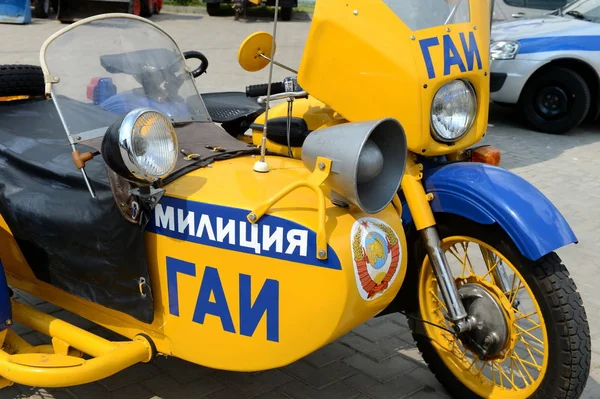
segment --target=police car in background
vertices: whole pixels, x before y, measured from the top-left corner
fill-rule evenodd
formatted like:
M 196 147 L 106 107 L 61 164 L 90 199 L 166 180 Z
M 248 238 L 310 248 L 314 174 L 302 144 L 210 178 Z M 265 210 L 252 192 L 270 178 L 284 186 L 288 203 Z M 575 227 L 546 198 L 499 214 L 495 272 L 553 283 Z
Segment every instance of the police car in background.
M 600 109 L 599 98 L 600 76 L 600 0 L 577 0 L 543 17 L 530 18 L 498 23 L 493 26 L 491 37 L 491 99 L 495 102 L 507 104 L 518 104 L 526 122 L 535 130 L 558 134 L 564 133 L 579 125 L 585 119 L 596 119 Z

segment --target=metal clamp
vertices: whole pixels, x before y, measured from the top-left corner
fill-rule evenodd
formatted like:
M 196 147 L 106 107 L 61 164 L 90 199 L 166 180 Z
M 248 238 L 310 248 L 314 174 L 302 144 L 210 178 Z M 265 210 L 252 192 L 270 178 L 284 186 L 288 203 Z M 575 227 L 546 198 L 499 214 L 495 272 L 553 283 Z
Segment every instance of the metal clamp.
M 258 97 L 257 102 L 260 104 L 265 104 L 267 100 L 272 101 L 281 100 L 291 98 L 304 98 L 308 97 L 308 93 L 305 91 L 300 91 L 298 92 L 287 92 L 275 94 L 272 94 L 270 97 L 266 96 L 262 96 Z

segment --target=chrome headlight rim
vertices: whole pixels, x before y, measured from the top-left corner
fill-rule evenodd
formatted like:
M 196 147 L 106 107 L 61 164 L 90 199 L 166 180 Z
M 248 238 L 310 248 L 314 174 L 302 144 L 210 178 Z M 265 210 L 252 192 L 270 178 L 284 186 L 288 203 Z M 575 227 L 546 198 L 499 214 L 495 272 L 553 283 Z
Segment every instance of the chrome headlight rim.
M 513 40 L 498 40 L 490 42 L 490 60 L 514 60 L 518 54 L 520 47 L 520 42 Z M 512 48 L 507 50 L 506 45 L 514 46 Z
M 437 141 L 441 143 L 450 145 L 455 143 L 466 136 L 472 128 L 477 116 L 478 108 L 476 91 L 472 83 L 467 79 L 461 79 L 463 78 L 453 80 L 442 85 L 438 88 L 433 97 L 431 102 L 430 117 L 430 126 L 431 136 Z M 472 99 L 473 106 L 469 122 L 463 130 L 461 134 L 452 138 L 445 138 L 438 132 L 433 121 L 433 104 L 439 92 L 447 86 L 458 81 L 464 83 Z
M 133 152 L 133 140 L 135 124 L 144 114 L 149 113 L 157 114 L 160 117 L 170 126 L 172 126 L 169 118 L 156 109 L 147 107 L 136 109 L 127 114 L 124 119 L 119 130 L 119 145 L 121 156 L 126 167 L 135 178 L 150 183 L 155 182 L 169 175 L 173 170 L 176 163 L 176 159 L 167 172 L 159 175 L 152 174 L 136 161 L 136 156 Z M 178 146 L 176 134 L 173 133 L 172 137 L 175 145 L 176 151 Z
M 170 175 L 176 166 L 178 150 L 178 142 L 175 130 L 169 118 L 156 109 L 144 107 L 132 110 L 110 126 L 105 134 L 101 148 L 103 158 L 107 166 L 119 176 L 133 183 L 141 185 L 151 185 Z M 140 146 L 139 137 L 140 133 L 135 131 L 139 119 L 150 113 L 159 120 L 150 122 L 162 124 L 162 128 L 168 130 L 161 133 L 162 137 L 158 139 L 154 138 L 142 137 L 142 140 L 148 140 L 141 145 L 154 144 L 153 140 L 159 140 L 167 145 L 167 150 L 162 149 L 163 153 L 149 152 L 146 161 L 156 164 L 156 159 L 152 159 L 153 154 L 162 154 L 164 158 L 158 161 L 165 161 L 163 169 L 160 174 L 153 173 L 152 169 L 138 160 L 146 154 L 137 154 L 134 145 Z M 152 134 L 152 130 L 147 133 Z

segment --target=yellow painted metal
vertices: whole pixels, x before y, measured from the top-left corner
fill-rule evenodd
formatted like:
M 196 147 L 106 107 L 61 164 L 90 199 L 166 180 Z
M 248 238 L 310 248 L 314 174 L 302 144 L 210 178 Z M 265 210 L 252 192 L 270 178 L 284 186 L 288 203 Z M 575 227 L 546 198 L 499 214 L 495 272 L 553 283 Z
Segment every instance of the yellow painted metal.
M 325 197 L 320 187 L 328 177 L 331 171 L 332 160 L 321 157 L 317 157 L 315 171 L 305 180 L 299 180 L 285 187 L 278 193 L 253 210 L 248 216 L 250 223 L 254 224 L 260 220 L 274 204 L 293 191 L 299 188 L 304 187 L 311 189 L 317 195 L 318 221 L 316 233 L 317 237 L 316 258 L 322 260 L 327 259 L 327 232 L 325 226 L 326 221 L 325 206 Z
M 43 313 L 23 304 L 12 301 L 12 307 L 15 320 L 50 336 L 54 337 L 55 348 L 62 353 L 47 353 L 47 345 L 39 347 L 32 346 L 11 331 L 6 336 L 6 341 L 0 353 L 0 376 L 10 381 L 31 386 L 58 387 L 84 384 L 105 378 L 137 363 L 150 361 L 152 354 L 152 347 L 145 337 L 136 337 L 130 342 L 113 343 L 54 317 Z M 95 357 L 89 360 L 67 354 L 69 346 L 74 346 Z
M 398 195 L 397 195 L 393 197 L 392 203 L 398 213 L 399 218 L 402 218 L 402 204 Z
M 8 332 L 7 333 L 5 341 L 1 349 L 9 354 L 23 353 L 27 353 L 31 352 L 34 347 L 30 344 L 11 329 L 9 329 L 4 331 Z
M 269 64 L 268 60 L 261 56 L 262 54 L 269 58 L 273 57 L 271 53 L 272 48 L 273 36 L 267 32 L 255 32 L 247 37 L 240 46 L 238 50 L 238 62 L 242 68 L 250 72 L 255 72 L 261 70 Z
M 422 230 L 428 227 L 435 225 L 435 221 L 433 213 L 430 206 L 428 197 L 421 182 L 423 167 L 421 164 L 416 164 L 410 155 L 407 159 L 407 165 L 401 185 L 402 190 L 404 194 L 417 230 Z
M 478 396 L 491 399 L 527 399 L 536 392 L 549 367 L 549 341 L 543 316 L 538 302 L 530 287 L 514 265 L 500 252 L 488 244 L 471 237 L 454 236 L 443 239 L 442 246 L 450 259 L 457 259 L 462 267 L 462 275 L 456 275 L 457 281 L 475 283 L 485 288 L 501 305 L 507 319 L 510 335 L 509 340 L 498 357 L 484 361 L 476 360 L 476 356 L 457 343 L 456 338 L 445 331 L 424 323 L 425 332 L 430 339 L 439 356 L 456 378 Z M 449 326 L 443 313 L 445 305 L 441 302 L 437 284 L 432 268 L 426 256 L 419 277 L 419 301 L 421 316 L 425 321 L 438 325 Z M 518 336 L 523 334 L 517 326 L 517 321 L 526 319 L 530 321 L 534 316 L 539 318 L 538 328 L 542 331 L 540 344 L 523 347 L 532 356 L 523 360 L 515 345 L 523 340 Z M 478 271 L 473 259 L 455 248 L 463 248 L 466 253 L 469 245 L 475 246 L 494 255 L 498 260 L 495 265 L 489 265 L 484 258 L 486 272 Z M 490 271 L 501 262 L 513 275 L 511 290 L 505 293 L 495 284 Z M 523 302 L 531 303 L 535 311 L 524 315 L 512 306 L 516 293 L 522 289 L 529 295 Z M 539 365 L 531 353 L 539 353 L 544 359 Z M 528 382 L 519 384 L 519 377 Z M 534 369 L 539 369 L 534 378 Z
M 298 77 L 300 85 L 311 94 L 337 111 L 350 121 L 359 121 L 393 117 L 400 121 L 406 132 L 409 149 L 417 154 L 436 155 L 454 152 L 467 147 L 480 140 L 486 130 L 489 101 L 489 64 L 490 2 L 485 0 L 470 2 L 471 22 L 411 31 L 382 0 L 328 0 L 317 2 L 308 38 L 305 46 Z M 430 114 L 432 98 L 442 85 L 455 79 L 467 79 L 473 86 L 477 94 L 477 115 L 475 123 L 466 135 L 451 146 L 432 140 L 430 133 Z M 455 65 L 445 75 L 443 42 L 445 35 L 461 49 L 461 34 L 474 36 L 481 55 L 482 68 L 461 72 Z M 429 47 L 433 67 L 436 73 L 434 78 L 429 78 L 423 54 L 420 45 L 420 40 L 436 37 L 440 45 Z M 464 54 L 458 55 L 465 62 Z
M 70 345 L 92 356 L 100 356 L 105 353 L 113 351 L 117 348 L 117 345 L 105 339 L 52 316 L 38 311 L 28 306 L 12 300 L 11 304 L 13 311 L 14 317 L 16 321 L 44 334 L 51 337 L 56 337 L 62 340 L 70 343 Z
M 147 342 L 139 341 L 134 341 L 129 344 L 120 346 L 118 350 L 90 360 L 76 359 L 82 363 L 69 365 L 63 360 L 62 366 L 50 360 L 52 356 L 66 357 L 62 355 L 51 355 L 45 354 L 41 355 L 37 366 L 16 363 L 21 355 L 8 355 L 5 351 L 0 351 L 0 375 L 5 378 L 16 383 L 32 386 L 59 387 L 78 385 L 84 384 L 108 377 L 126 368 L 143 361 L 147 358 L 148 346 Z M 30 356 L 29 360 L 33 360 Z
M 325 199 L 325 230 L 329 247 L 328 260 L 335 254 L 341 263 L 341 271 L 240 252 L 236 252 L 175 239 L 152 233 L 146 233 L 147 254 L 155 307 L 154 322 L 146 324 L 126 315 L 70 295 L 35 278 L 4 221 L 0 219 L 0 251 L 9 283 L 129 338 L 143 333 L 151 337 L 159 352 L 212 368 L 241 371 L 254 371 L 284 366 L 311 353 L 382 311 L 394 299 L 402 284 L 406 271 L 406 240 L 397 211 L 392 204 L 377 215 L 364 214 L 358 207 L 340 208 Z M 214 163 L 211 167 L 191 172 L 166 186 L 167 196 L 250 211 L 294 182 L 308 180 L 311 174 L 299 160 L 281 157 L 268 157 L 270 172 L 265 174 L 253 172 L 254 157 L 241 157 Z M 399 237 L 402 257 L 398 276 L 381 296 L 369 301 L 362 300 L 358 290 L 352 255 L 350 233 L 357 220 L 369 216 L 387 223 Z M 240 273 L 251 276 L 252 301 L 268 278 L 279 282 L 279 342 L 266 340 L 266 321 L 264 316 L 251 337 L 239 334 Z M 219 318 L 207 314 L 203 324 L 192 321 L 202 279 L 207 266 L 217 268 L 236 333 L 225 332 Z M 281 198 L 267 214 L 288 220 L 315 232 L 319 230 L 318 203 L 311 188 L 302 187 Z M 179 317 L 169 313 L 166 261 L 167 256 L 195 264 L 196 276 L 178 275 Z M 53 326 L 49 332 L 76 347 L 75 331 L 58 329 Z M 23 324 L 36 325 L 37 320 L 22 320 Z M 26 313 L 20 319 L 38 318 L 32 314 Z M 203 341 L 220 345 L 200 345 Z M 326 197 L 330 193 L 322 186 Z
M 292 116 L 303 119 L 307 124 L 308 129 L 312 131 L 319 129 L 336 125 L 348 122 L 345 118 L 329 107 L 310 95 L 307 99 L 296 99 L 293 103 L 293 112 Z M 287 117 L 288 106 L 286 101 L 273 106 L 269 111 L 269 117 L 270 119 Z M 288 156 L 288 149 L 287 145 L 279 144 L 267 139 L 267 150 L 280 155 Z M 260 146 L 262 138 L 262 129 L 252 130 L 252 140 L 255 145 Z M 292 147 L 293 156 L 296 160 L 301 158 L 301 147 Z M 256 124 L 264 125 L 265 115 L 261 114 L 255 121 Z
M 0 96 L 0 102 L 7 102 L 21 100 L 29 99 L 30 97 L 26 95 L 21 95 L 17 96 Z
M 84 359 L 60 354 L 32 353 L 28 353 L 24 354 L 10 355 L 10 362 L 19 365 L 33 367 L 39 367 L 43 364 L 43 368 L 57 368 L 81 366 L 87 362 Z
M 68 343 L 56 337 L 52 337 L 52 346 L 54 353 L 64 355 L 68 355 L 70 346 Z

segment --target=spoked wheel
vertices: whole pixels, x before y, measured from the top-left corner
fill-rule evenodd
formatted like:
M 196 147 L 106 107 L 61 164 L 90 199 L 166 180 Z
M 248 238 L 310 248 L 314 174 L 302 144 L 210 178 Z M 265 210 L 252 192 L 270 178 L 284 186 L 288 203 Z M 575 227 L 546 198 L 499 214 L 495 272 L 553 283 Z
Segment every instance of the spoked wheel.
M 589 329 L 581 298 L 565 267 L 556 254 L 552 253 L 535 262 L 523 258 L 511 240 L 501 231 L 491 226 L 482 226 L 461 219 L 451 224 L 438 226 L 444 249 L 452 270 L 460 295 L 468 314 L 476 317 L 478 325 L 475 330 L 459 335 L 454 333 L 447 319 L 447 311 L 431 266 L 427 257 L 423 260 L 418 284 L 419 316 L 424 321 L 410 321 L 414 337 L 425 361 L 437 378 L 454 397 L 464 399 L 478 398 L 495 399 L 576 399 L 581 395 L 589 374 L 590 362 L 590 342 Z

